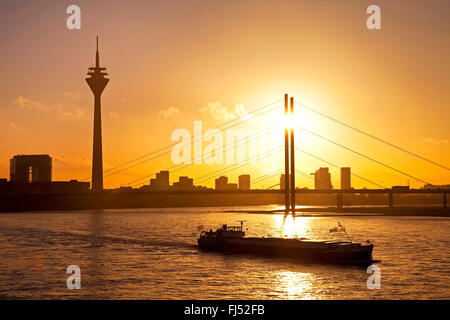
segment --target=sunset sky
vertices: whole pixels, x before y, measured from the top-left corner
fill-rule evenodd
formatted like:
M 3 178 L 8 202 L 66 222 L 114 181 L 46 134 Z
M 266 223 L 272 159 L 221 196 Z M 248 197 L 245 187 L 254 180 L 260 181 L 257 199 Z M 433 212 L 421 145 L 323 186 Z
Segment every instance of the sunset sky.
M 93 96 L 85 81 L 87 69 L 95 63 L 95 36 L 99 35 L 100 59 L 111 79 L 102 96 L 103 156 L 105 170 L 173 143 L 171 136 L 174 130 L 184 128 L 193 133 L 195 120 L 202 121 L 204 130 L 283 98 L 284 92 L 294 97 L 296 101 L 446 166 L 450 166 L 450 5 L 449 1 L 356 0 L 262 1 L 233 0 L 145 1 L 49 1 L 4 0 L 0 2 L 0 124 L 0 178 L 9 178 L 9 159 L 18 154 L 50 154 L 53 158 L 53 180 L 86 179 L 91 173 L 93 115 Z M 297 109 L 300 125 L 420 179 L 435 184 L 450 184 L 450 172 L 389 147 L 304 109 Z M 422 187 L 423 183 L 395 172 L 297 129 L 296 142 L 299 147 L 339 166 L 350 166 L 354 172 L 386 187 L 410 183 L 412 187 Z M 105 187 L 116 187 L 174 165 L 168 155 L 105 178 Z M 196 178 L 226 166 L 198 164 L 171 174 L 171 182 L 177 181 L 180 174 Z M 262 130 L 277 123 L 282 104 L 278 111 L 261 118 L 245 121 L 241 128 L 248 130 Z M 327 164 L 297 152 L 296 169 L 308 174 Z M 81 30 L 67 30 L 66 7 L 75 3 L 81 7 Z M 373 3 L 381 7 L 382 30 L 368 30 L 366 8 Z M 237 182 L 237 175 L 250 172 L 254 180 L 262 174 L 261 165 L 257 163 L 226 173 L 231 182 Z M 281 126 L 277 132 L 259 142 L 274 149 L 283 143 Z M 313 187 L 313 180 L 300 174 L 296 182 L 299 187 Z M 252 187 L 268 187 L 278 182 L 276 176 Z M 330 167 L 333 186 L 339 186 L 338 170 Z M 352 177 L 354 187 L 375 187 L 364 181 Z M 214 179 L 200 183 L 212 187 Z M 282 169 L 281 160 L 274 170 Z

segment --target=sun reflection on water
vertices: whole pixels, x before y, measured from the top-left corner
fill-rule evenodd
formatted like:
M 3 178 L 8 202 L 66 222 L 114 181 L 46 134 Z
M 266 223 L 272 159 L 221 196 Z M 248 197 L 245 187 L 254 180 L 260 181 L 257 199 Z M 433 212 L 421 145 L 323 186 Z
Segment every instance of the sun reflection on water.
M 323 298 L 321 294 L 317 289 L 315 284 L 316 280 L 312 273 L 286 270 L 281 270 L 275 273 L 276 283 L 276 289 L 280 294 L 280 298 L 293 299 L 319 299 Z M 279 236 L 287 238 L 306 238 L 313 233 L 313 221 L 314 217 L 297 217 L 295 218 L 291 215 L 273 215 L 273 223 L 275 231 Z
M 311 224 L 313 217 L 299 217 L 295 218 L 290 215 L 287 216 L 283 215 L 273 215 L 275 229 L 277 230 L 280 236 L 287 238 L 306 238 L 308 233 L 310 233 L 311 229 Z
M 315 290 L 314 285 L 314 277 L 311 273 L 307 273 L 288 271 L 280 271 L 277 275 L 278 280 L 277 291 L 281 293 L 281 297 L 285 297 L 287 299 L 306 299 L 310 300 L 315 299 L 321 299 L 320 294 Z

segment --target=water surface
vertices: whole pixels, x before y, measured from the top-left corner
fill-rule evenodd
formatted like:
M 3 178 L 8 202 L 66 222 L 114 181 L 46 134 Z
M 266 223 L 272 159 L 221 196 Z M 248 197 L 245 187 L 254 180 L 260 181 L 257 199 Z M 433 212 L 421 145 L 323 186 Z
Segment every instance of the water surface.
M 0 214 L 0 298 L 51 299 L 239 299 L 450 299 L 449 235 L 450 219 L 433 217 L 337 216 L 298 217 L 294 220 L 290 216 L 283 224 L 283 215 L 232 213 L 224 212 L 232 208 L 179 208 L 175 209 L 132 209 L 89 211 L 45 212 Z M 374 258 L 382 261 L 376 264 L 381 268 L 381 289 L 369 290 L 365 282 L 369 276 L 364 268 L 347 266 L 325 266 L 278 259 L 201 252 L 196 247 L 197 225 L 214 229 L 224 223 L 237 224 L 237 220 L 246 220 L 247 234 L 251 236 L 273 236 L 318 238 L 346 240 L 344 234 L 328 233 L 340 220 L 353 240 L 363 242 L 369 239 L 375 243 Z M 66 285 L 68 265 L 78 265 L 81 270 L 81 290 L 69 290 Z

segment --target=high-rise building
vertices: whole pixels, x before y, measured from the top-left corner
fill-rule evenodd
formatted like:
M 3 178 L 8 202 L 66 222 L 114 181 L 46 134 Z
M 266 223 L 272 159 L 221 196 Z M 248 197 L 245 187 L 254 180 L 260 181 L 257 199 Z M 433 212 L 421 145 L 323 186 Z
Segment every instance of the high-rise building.
M 340 170 L 340 185 L 341 189 L 351 189 L 351 168 L 349 167 L 341 167 Z
M 156 178 L 150 180 L 150 186 L 151 190 L 161 191 L 165 191 L 169 190 L 169 171 L 160 171 L 160 172 L 156 174 Z
M 103 189 L 102 144 L 101 114 L 101 94 L 108 83 L 109 79 L 104 77 L 107 75 L 105 67 L 100 67 L 98 45 L 98 36 L 97 38 L 96 61 L 95 67 L 90 67 L 87 74 L 89 77 L 85 79 L 94 95 L 94 120 L 93 143 L 92 173 L 92 191 L 102 191 Z
M 48 155 L 15 155 L 10 161 L 10 182 L 50 182 L 52 179 L 52 158 Z
M 239 179 L 239 189 L 242 190 L 250 190 L 250 175 L 246 174 L 242 175 L 240 175 L 238 179 Z
M 325 167 L 321 167 L 313 173 L 310 174 L 315 176 L 315 189 L 332 189 L 331 178 L 331 176 L 329 172 L 329 168 Z
M 80 182 L 76 180 L 64 181 L 52 181 L 52 159 L 49 155 L 43 154 L 41 155 L 17 155 L 10 159 L 10 182 L 5 179 L 0 179 L 0 192 L 9 193 L 69 193 L 84 192 L 88 191 L 90 183 L 88 182 Z

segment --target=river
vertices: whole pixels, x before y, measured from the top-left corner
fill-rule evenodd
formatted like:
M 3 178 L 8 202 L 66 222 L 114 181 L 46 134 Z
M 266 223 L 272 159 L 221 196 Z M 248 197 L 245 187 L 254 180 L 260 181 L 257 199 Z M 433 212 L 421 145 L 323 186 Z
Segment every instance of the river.
M 11 213 L 0 213 L 0 298 L 5 299 L 450 299 L 450 219 L 435 217 L 360 216 L 325 214 L 282 219 L 284 215 L 235 213 L 225 212 L 232 208 L 178 208 L 174 209 L 132 209 L 85 211 Z M 245 220 L 244 229 L 248 228 L 247 235 L 258 236 L 304 237 L 312 239 L 346 239 L 344 234 L 328 232 L 340 221 L 353 241 L 364 242 L 369 239 L 375 244 L 374 257 L 380 270 L 381 288 L 369 290 L 366 282 L 370 275 L 364 267 L 319 265 L 281 259 L 202 252 L 196 248 L 197 226 L 203 225 L 208 229 L 217 227 L 223 224 L 238 225 L 238 220 Z M 66 271 L 71 264 L 80 267 L 80 289 L 68 290 L 66 282 L 70 275 Z M 258 209 L 274 209 L 267 206 Z

